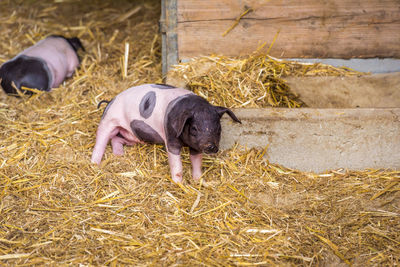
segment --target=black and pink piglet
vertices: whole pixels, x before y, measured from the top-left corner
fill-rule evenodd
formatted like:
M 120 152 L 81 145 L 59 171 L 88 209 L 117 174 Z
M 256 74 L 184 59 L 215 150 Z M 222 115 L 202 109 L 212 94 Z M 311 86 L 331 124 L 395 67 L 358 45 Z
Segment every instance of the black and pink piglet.
M 79 64 L 79 58 L 77 53 L 78 49 L 84 49 L 80 41 L 77 37 L 72 38 L 68 38 L 58 35 L 51 35 L 32 46 L 26 49 L 10 60 L 1 65 L 0 72 L 1 85 L 5 93 L 17 95 L 16 87 L 24 93 L 32 94 L 30 91 L 20 89 L 23 87 L 32 88 L 45 91 L 49 91 L 53 88 L 58 87 L 67 77 L 71 77 L 75 70 Z
M 190 158 L 192 165 L 192 175 L 195 180 L 199 179 L 201 175 L 202 153 L 214 153 L 218 151 L 221 134 L 221 128 L 220 119 L 226 112 L 235 122 L 241 122 L 230 109 L 212 105 L 203 98 L 187 90 L 167 85 L 155 84 L 147 84 L 130 88 L 119 94 L 108 103 L 98 127 L 96 141 L 91 160 L 95 163 L 100 164 L 102 158 L 109 140 L 111 140 L 112 149 L 114 154 L 119 155 L 123 154 L 123 145 L 131 145 L 144 142 L 165 144 L 167 151 L 171 174 L 173 181 L 178 183 L 182 182 L 182 165 L 180 154 L 183 146 L 188 146 L 190 151 Z

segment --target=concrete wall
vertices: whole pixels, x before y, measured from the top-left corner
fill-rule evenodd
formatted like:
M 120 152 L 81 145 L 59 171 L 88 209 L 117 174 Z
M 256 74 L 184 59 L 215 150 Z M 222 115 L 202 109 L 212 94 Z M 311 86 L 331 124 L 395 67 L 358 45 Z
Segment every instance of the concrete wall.
M 222 120 L 222 128 L 221 149 L 231 148 L 235 143 L 249 148 L 253 147 L 262 148 L 269 146 L 265 158 L 272 163 L 277 163 L 287 167 L 304 171 L 322 172 L 328 170 L 343 168 L 355 170 L 370 168 L 383 168 L 400 169 L 400 108 L 386 108 L 377 109 L 373 108 L 351 109 L 308 109 L 265 108 L 267 109 L 238 109 L 234 111 L 243 124 L 233 123 L 229 117 L 225 115 Z

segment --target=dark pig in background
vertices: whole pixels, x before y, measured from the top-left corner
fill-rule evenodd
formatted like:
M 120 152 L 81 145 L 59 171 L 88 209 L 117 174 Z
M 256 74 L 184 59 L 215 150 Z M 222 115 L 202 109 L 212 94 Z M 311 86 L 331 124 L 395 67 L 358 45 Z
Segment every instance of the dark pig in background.
M 100 164 L 102 157 L 110 139 L 114 155 L 123 155 L 123 145 L 133 145 L 137 143 L 160 143 L 166 145 L 171 174 L 174 182 L 178 183 L 182 182 L 182 165 L 180 154 L 183 146 L 188 146 L 190 151 L 190 158 L 192 165 L 192 175 L 194 179 L 198 180 L 202 174 L 201 168 L 202 160 L 202 153 L 214 153 L 218 151 L 221 134 L 221 127 L 220 120 L 223 114 L 227 113 L 233 120 L 240 123 L 240 121 L 230 109 L 212 105 L 203 98 L 187 90 L 167 85 L 157 84 L 147 84 L 139 86 L 132 87 L 122 92 L 109 102 L 103 113 L 97 132 L 96 141 L 91 160 L 94 163 Z
M 21 90 L 21 86 L 40 90 L 48 91 L 59 86 L 64 81 L 66 77 L 71 77 L 75 70 L 79 64 L 79 58 L 77 52 L 79 48 L 84 49 L 80 41 L 77 37 L 72 38 L 68 38 L 58 35 L 52 35 L 40 41 L 34 45 L 26 49 L 10 60 L 4 63 L 0 68 L 0 73 L 1 85 L 6 93 L 17 95 L 17 92 L 14 86 L 22 91 L 20 92 L 31 94 L 31 91 Z

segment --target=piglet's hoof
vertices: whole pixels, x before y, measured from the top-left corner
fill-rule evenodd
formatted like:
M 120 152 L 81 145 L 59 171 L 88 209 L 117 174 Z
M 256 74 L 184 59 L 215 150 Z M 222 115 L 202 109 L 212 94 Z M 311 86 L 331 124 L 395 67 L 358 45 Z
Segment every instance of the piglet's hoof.
M 193 172 L 192 175 L 193 179 L 198 182 L 198 180 L 199 182 L 202 175 L 202 173 L 200 172 Z
M 172 180 L 176 183 L 180 183 L 181 185 L 182 181 L 182 173 L 178 173 L 172 176 Z

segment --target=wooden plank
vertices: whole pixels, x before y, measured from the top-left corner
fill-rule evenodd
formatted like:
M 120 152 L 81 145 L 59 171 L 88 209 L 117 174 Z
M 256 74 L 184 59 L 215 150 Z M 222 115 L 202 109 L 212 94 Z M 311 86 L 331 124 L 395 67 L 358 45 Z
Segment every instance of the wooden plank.
M 302 0 L 298 1 L 280 0 L 263 1 L 259 0 L 180 0 L 178 4 L 177 21 L 179 59 L 191 58 L 199 55 L 220 54 L 232 56 L 248 54 L 254 51 L 263 42 L 271 43 L 275 35 L 279 32 L 278 38 L 272 49 L 270 55 L 287 58 L 305 57 L 314 58 L 392 57 L 400 59 L 400 0 L 366 0 L 362 1 L 334 0 Z M 237 26 L 226 36 L 222 38 L 222 33 L 226 31 L 240 14 L 249 7 L 255 10 L 242 18 Z
M 165 19 L 166 15 L 166 1 L 168 0 L 162 0 L 161 3 L 161 15 L 159 23 L 159 28 L 161 35 L 162 45 L 161 43 L 162 61 L 162 71 L 163 75 L 168 71 L 166 57 L 167 59 L 167 48 L 166 29 L 166 23 Z
M 161 14 L 160 25 L 160 30 L 162 34 L 162 56 L 164 60 L 162 62 L 162 72 L 164 76 L 171 66 L 178 63 L 178 52 L 177 31 L 176 33 L 177 25 L 177 0 L 162 0 Z
M 352 109 L 308 109 L 268 108 L 264 109 L 237 109 L 233 111 L 243 124 L 234 123 L 226 114 L 222 119 L 222 133 L 220 146 L 222 150 L 231 148 L 237 144 L 249 149 L 254 147 L 262 149 L 268 146 L 266 157 L 271 163 L 277 163 L 287 167 L 304 171 L 322 172 L 329 170 L 342 168 L 356 170 L 370 168 L 383 168 L 400 169 L 400 108 L 386 108 L 378 109 L 374 108 Z
M 400 4 L 399 0 L 327 0 L 323 1 L 319 0 L 299 0 L 297 1 L 283 0 L 204 0 L 200 1 L 196 0 L 180 0 L 178 3 L 178 22 L 191 21 L 200 21 L 205 19 L 214 20 L 233 20 L 244 11 L 251 7 L 254 11 L 246 16 L 246 18 L 259 19 L 290 19 L 297 20 L 312 17 L 316 19 L 325 17 L 340 16 L 347 20 L 358 16 L 362 16 L 368 19 L 388 21 L 399 18 Z

